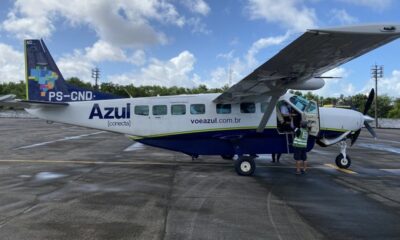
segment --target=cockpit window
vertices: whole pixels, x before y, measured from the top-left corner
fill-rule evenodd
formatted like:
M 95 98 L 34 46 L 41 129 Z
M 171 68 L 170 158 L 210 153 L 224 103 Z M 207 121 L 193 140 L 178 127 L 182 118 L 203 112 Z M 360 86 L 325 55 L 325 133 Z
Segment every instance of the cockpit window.
M 303 98 L 299 96 L 293 96 L 290 98 L 290 102 L 296 106 L 300 111 L 304 111 L 307 106 L 309 105 L 309 101 L 304 98 Z
M 317 113 L 317 106 L 315 102 L 310 101 L 309 104 L 305 110 L 305 112 L 309 113 L 313 113 L 313 114 Z

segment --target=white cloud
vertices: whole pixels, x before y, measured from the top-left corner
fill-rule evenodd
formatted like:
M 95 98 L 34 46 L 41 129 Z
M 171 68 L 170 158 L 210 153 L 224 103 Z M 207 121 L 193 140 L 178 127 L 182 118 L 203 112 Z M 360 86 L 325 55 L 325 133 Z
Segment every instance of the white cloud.
M 60 70 L 60 71 L 65 79 L 72 77 L 78 77 L 82 80 L 86 82 L 90 82 L 94 83 L 92 78 L 91 77 L 91 70 L 96 66 L 89 60 L 83 55 L 81 51 L 75 50 L 73 54 L 63 56 L 57 61 L 56 62 Z
M 99 40 L 91 47 L 84 48 L 86 52 L 86 56 L 90 61 L 94 62 L 109 61 L 124 61 L 128 60 L 124 52 L 121 48 L 116 47 L 104 41 L 100 40 Z
M 224 60 L 228 63 L 226 67 L 218 67 L 211 71 L 209 80 L 207 81 L 207 85 L 211 87 L 221 87 L 228 83 L 231 77 L 231 84 L 234 84 L 239 81 L 257 67 L 259 64 L 258 60 L 256 59 L 256 55 L 262 50 L 269 47 L 278 45 L 283 43 L 290 35 L 289 31 L 283 35 L 270 37 L 261 38 L 254 42 L 243 57 L 235 57 L 234 52 L 236 51 L 232 50 L 226 53 L 219 53 L 216 57 Z M 263 63 L 265 60 L 263 58 Z
M 116 1 L 100 0 L 90 0 L 86 1 L 76 0 L 63 1 L 57 0 L 17 0 L 7 18 L 2 24 L 2 28 L 20 38 L 38 38 L 51 36 L 55 28 L 53 22 L 61 18 L 65 19 L 72 25 L 86 25 L 95 30 L 100 39 L 118 46 L 140 46 L 157 43 L 165 43 L 167 40 L 165 34 L 157 30 L 151 26 L 150 21 L 157 21 L 163 24 L 169 24 L 181 27 L 185 24 L 185 18 L 180 15 L 172 4 L 162 0 L 152 0 L 148 1 L 136 0 L 120 0 Z
M 15 50 L 10 46 L 2 43 L 0 43 L 0 83 L 9 82 L 17 82 L 25 79 L 24 74 L 24 60 L 23 53 Z
M 145 64 L 146 60 L 146 53 L 140 49 L 133 52 L 131 56 L 127 56 L 127 54 L 121 49 L 99 39 L 93 46 L 85 48 L 84 51 L 76 49 L 73 52 L 73 54 L 68 54 L 61 57 L 57 62 L 64 77 L 65 78 L 74 77 L 78 77 L 85 81 L 91 81 L 91 69 L 95 67 L 95 64 L 99 62 L 110 61 L 116 61 L 129 63 L 133 64 L 137 66 L 141 66 Z
M 255 60 L 255 55 L 261 50 L 274 45 L 278 45 L 285 41 L 290 35 L 288 31 L 285 35 L 270 37 L 262 38 L 254 42 L 248 51 L 246 56 L 247 64 L 250 67 L 254 67 L 258 63 L 256 59 Z
M 162 61 L 157 59 L 151 59 L 149 64 L 141 68 L 139 72 L 125 73 L 126 74 L 108 76 L 108 81 L 124 85 L 130 84 L 141 85 L 155 85 L 168 86 L 193 87 L 201 84 L 200 77 L 193 73 L 194 66 L 196 59 L 194 55 L 188 51 L 183 51 L 178 55 L 166 61 Z
M 378 79 L 378 95 L 381 95 L 385 94 L 398 98 L 400 97 L 400 70 L 393 70 L 390 75 L 391 76 L 380 79 Z M 364 93 L 368 93 L 372 88 L 375 88 L 375 80 L 371 79 L 366 81 L 365 87 L 358 92 Z
M 332 9 L 330 12 L 330 13 L 332 16 L 331 20 L 337 21 L 343 25 L 348 24 L 352 24 L 358 22 L 358 19 L 355 17 L 354 17 L 347 13 L 347 11 L 343 9 Z
M 187 24 L 191 29 L 192 33 L 197 33 L 210 34 L 211 32 L 211 30 L 207 28 L 206 24 L 199 18 L 195 17 L 194 18 L 190 18 L 187 20 Z
M 136 50 L 129 59 L 129 62 L 133 63 L 134 65 L 141 66 L 145 64 L 146 62 L 146 54 L 143 50 L 139 49 L 140 50 Z
M 227 60 L 228 61 L 232 59 L 233 59 L 233 58 L 235 51 L 233 50 L 230 51 L 226 53 L 224 53 L 216 54 L 218 55 L 215 57 L 220 58 Z
M 249 13 L 251 19 L 263 19 L 271 23 L 278 23 L 293 30 L 298 32 L 302 32 L 307 29 L 315 27 L 317 18 L 314 9 L 306 7 L 301 1 L 295 0 L 282 0 L 278 1 L 274 0 L 248 0 L 248 4 L 247 9 Z
M 381 11 L 386 9 L 391 5 L 393 1 L 391 0 L 338 0 L 340 1 L 352 4 L 354 5 L 368 7 L 374 10 L 377 10 Z
M 184 0 L 182 3 L 191 11 L 196 13 L 201 14 L 205 16 L 206 14 L 207 16 L 210 11 L 210 8 L 208 4 L 205 1 L 201 0 Z
M 350 76 L 350 74 L 347 69 L 346 69 L 342 67 L 337 67 L 327 72 L 322 75 L 324 77 L 336 77 L 334 78 L 326 78 L 324 79 L 325 83 L 325 86 L 319 90 L 313 91 L 313 93 L 326 97 L 338 97 L 342 94 L 346 96 L 355 94 L 356 92 L 354 85 L 346 79 Z

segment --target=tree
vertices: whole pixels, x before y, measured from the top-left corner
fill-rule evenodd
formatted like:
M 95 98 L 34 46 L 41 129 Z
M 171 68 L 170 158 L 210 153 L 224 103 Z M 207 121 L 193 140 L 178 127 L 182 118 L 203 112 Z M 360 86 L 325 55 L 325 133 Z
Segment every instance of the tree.
M 0 89 L 0 95 L 13 94 L 15 94 L 17 98 L 21 99 L 25 99 L 26 97 L 26 86 L 25 82 L 21 80 L 17 83 L 13 82 L 6 83 L 2 83 Z
M 388 115 L 389 118 L 400 118 L 400 98 L 396 99 L 393 107 L 389 112 Z
M 364 110 L 365 105 L 368 97 L 366 95 L 362 94 L 358 94 L 351 97 L 351 104 L 352 108 L 358 111 L 363 112 Z
M 386 95 L 380 95 L 382 96 L 378 96 L 377 102 L 378 108 L 377 110 L 378 118 L 384 118 L 388 117 L 388 114 L 391 109 L 394 106 L 392 105 L 393 99 Z M 371 116 L 375 116 L 375 104 L 373 103 L 371 108 L 368 112 L 367 114 Z
M 91 89 L 92 90 L 94 89 L 91 83 L 89 82 L 85 82 L 76 77 L 72 77 L 68 79 L 67 78 L 66 82 L 71 85 L 87 89 Z

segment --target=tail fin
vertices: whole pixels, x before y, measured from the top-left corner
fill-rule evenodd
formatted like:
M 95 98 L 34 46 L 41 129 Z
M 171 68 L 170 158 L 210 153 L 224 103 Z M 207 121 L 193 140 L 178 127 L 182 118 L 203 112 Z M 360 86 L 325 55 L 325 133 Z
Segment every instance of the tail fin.
M 120 97 L 105 93 L 98 92 L 77 87 L 71 85 L 66 82 L 53 59 L 43 40 L 24 40 L 25 48 L 25 59 L 27 92 L 27 100 L 58 102 L 84 101 L 93 100 L 115 99 Z

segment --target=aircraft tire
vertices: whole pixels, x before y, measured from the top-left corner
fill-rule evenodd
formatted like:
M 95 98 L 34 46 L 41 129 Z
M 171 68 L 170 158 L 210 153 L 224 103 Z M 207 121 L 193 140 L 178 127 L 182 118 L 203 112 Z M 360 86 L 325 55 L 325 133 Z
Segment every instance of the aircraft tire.
M 238 175 L 243 176 L 249 176 L 253 175 L 256 168 L 256 166 L 255 162 L 253 158 L 239 157 L 235 162 L 235 169 Z
M 227 155 L 221 155 L 222 159 L 227 160 L 233 160 L 234 156 L 235 155 L 229 154 L 225 154 Z
M 346 158 L 344 158 L 343 154 L 339 154 L 336 158 L 336 165 L 340 168 L 346 169 L 350 167 L 351 163 L 351 159 L 350 159 L 349 155 L 346 155 Z

